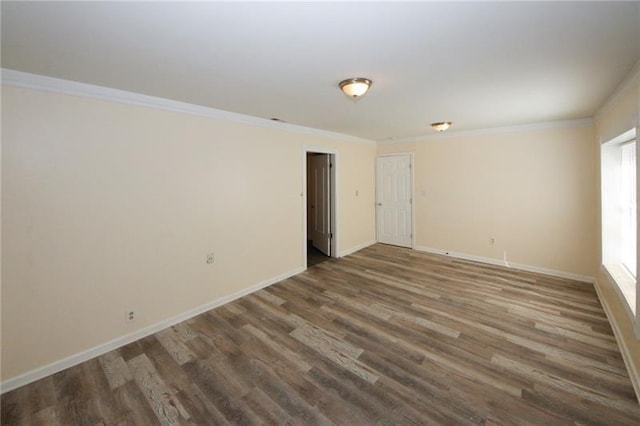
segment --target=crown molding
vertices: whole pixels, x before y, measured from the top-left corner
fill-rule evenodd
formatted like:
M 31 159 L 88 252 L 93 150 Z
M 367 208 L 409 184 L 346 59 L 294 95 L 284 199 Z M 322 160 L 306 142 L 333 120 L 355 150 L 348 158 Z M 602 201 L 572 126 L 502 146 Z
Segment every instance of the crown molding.
M 437 133 L 438 134 L 410 137 L 401 139 L 382 141 L 377 142 L 378 145 L 388 145 L 414 143 L 424 142 L 436 140 L 464 137 L 474 137 L 497 134 L 510 133 L 525 132 L 555 129 L 563 129 L 589 127 L 593 125 L 593 118 L 584 118 L 584 119 L 552 121 L 511 126 L 486 128 L 469 130 Z
M 603 115 L 607 113 L 622 97 L 626 95 L 633 85 L 640 77 L 640 59 L 634 66 L 630 72 L 615 90 L 597 110 L 594 116 L 594 121 L 600 121 Z
M 18 71 L 1 68 L 1 84 L 6 86 L 50 92 L 136 106 L 206 117 L 224 121 L 271 129 L 276 129 L 289 132 L 331 139 L 350 143 L 374 145 L 375 141 L 344 134 L 251 116 L 173 100 L 105 87 Z

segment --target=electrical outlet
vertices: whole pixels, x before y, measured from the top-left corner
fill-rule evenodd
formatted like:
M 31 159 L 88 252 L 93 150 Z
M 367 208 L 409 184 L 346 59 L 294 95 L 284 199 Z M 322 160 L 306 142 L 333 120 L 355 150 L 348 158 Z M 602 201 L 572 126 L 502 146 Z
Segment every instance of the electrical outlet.
M 213 253 L 209 253 L 207 256 L 206 261 L 207 264 L 213 264 L 214 262 L 214 255 Z
M 126 311 L 126 323 L 130 323 L 135 321 L 136 317 L 136 315 L 135 311 L 131 309 Z
M 495 243 L 495 239 L 494 237 L 490 237 L 489 239 L 489 243 L 490 245 L 494 245 Z

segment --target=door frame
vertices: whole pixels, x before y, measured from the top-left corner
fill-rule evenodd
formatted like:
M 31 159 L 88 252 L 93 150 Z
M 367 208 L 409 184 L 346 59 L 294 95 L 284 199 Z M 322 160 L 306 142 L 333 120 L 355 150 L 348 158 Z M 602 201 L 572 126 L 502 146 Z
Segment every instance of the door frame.
M 302 203 L 302 260 L 303 268 L 307 270 L 307 205 L 307 153 L 329 154 L 332 166 L 330 169 L 330 201 L 331 205 L 330 212 L 330 231 L 332 235 L 330 246 L 331 257 L 336 258 L 340 257 L 339 255 L 338 232 L 337 234 L 339 219 L 338 215 L 339 167 L 339 151 L 323 147 L 304 145 L 302 151 L 301 159 L 302 167 L 302 189 L 301 193 Z
M 375 172 L 375 224 L 376 242 L 378 242 L 378 210 L 377 206 L 378 202 L 378 157 L 387 157 L 404 155 L 408 155 L 410 159 L 411 179 L 410 178 L 411 188 L 410 192 L 411 196 L 411 219 L 412 223 L 411 232 L 411 249 L 415 249 L 416 245 L 416 236 L 417 232 L 416 227 L 415 213 L 416 195 L 415 187 L 414 152 L 395 152 L 397 153 L 380 154 L 376 155 Z

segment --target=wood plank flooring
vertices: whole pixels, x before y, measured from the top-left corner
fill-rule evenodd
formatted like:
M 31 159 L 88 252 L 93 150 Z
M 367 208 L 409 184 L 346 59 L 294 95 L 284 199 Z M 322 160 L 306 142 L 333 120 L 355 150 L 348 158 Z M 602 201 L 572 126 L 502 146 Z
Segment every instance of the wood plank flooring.
M 367 425 L 565 425 L 640 425 L 640 409 L 610 327 L 591 285 L 377 244 L 344 258 L 327 261 L 285 281 L 89 361 L 1 396 L 2 425 L 228 425 L 232 424 Z

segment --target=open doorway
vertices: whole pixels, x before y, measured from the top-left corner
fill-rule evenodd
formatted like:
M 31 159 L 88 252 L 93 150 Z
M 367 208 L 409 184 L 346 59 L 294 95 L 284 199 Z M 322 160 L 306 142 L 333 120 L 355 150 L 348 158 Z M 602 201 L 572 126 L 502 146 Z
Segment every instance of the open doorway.
M 335 231 L 335 154 L 324 152 L 307 151 L 305 160 L 306 164 L 306 223 L 306 260 L 307 268 L 316 265 L 336 256 Z

